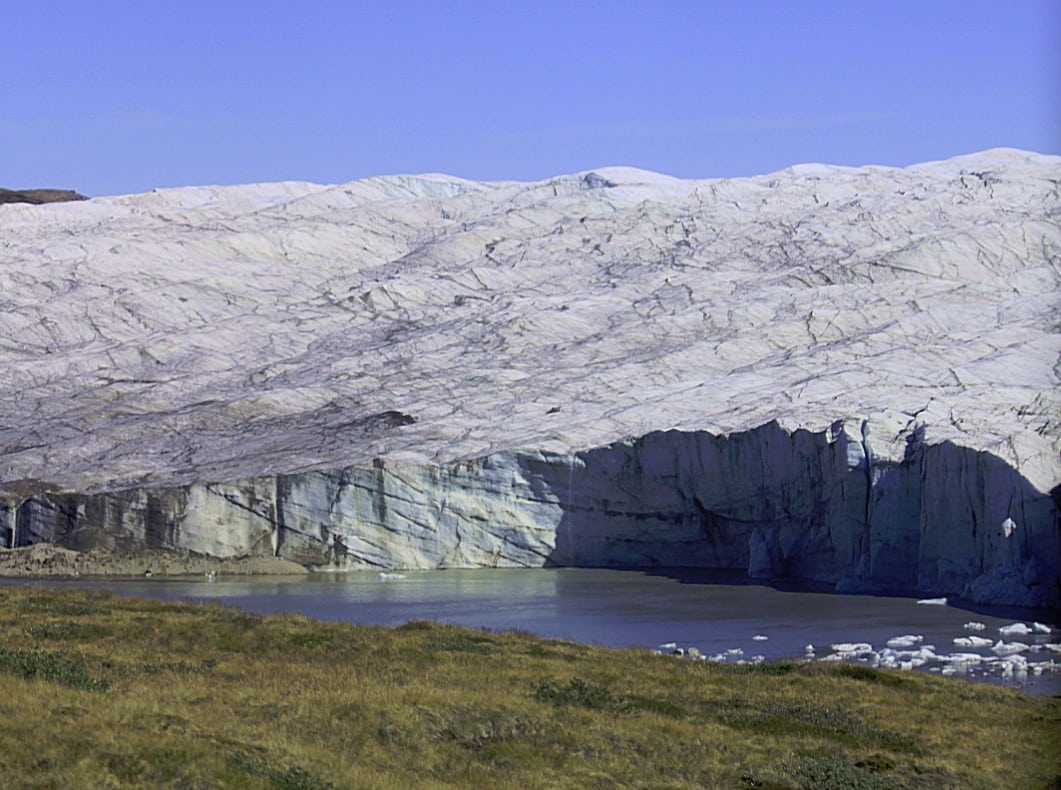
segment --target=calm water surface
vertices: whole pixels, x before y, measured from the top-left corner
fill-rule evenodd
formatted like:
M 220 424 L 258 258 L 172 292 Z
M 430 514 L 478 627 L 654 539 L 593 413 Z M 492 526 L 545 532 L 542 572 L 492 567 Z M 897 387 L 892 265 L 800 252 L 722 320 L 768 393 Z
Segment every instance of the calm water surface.
M 394 626 L 411 620 L 426 619 L 489 629 L 522 629 L 542 636 L 615 647 L 640 646 L 654 648 L 671 642 L 731 661 L 765 658 L 804 658 L 807 644 L 814 644 L 817 659 L 831 654 L 830 644 L 866 642 L 879 651 L 890 638 L 906 634 L 923 635 L 922 645 L 934 645 L 937 653 L 973 652 L 994 659 L 989 649 L 954 646 L 953 638 L 975 635 L 998 640 L 1000 627 L 1016 622 L 1044 622 L 1054 629 L 1052 634 L 1003 637 L 1006 642 L 1022 641 L 1032 648 L 1022 654 L 1031 665 L 1061 658 L 1045 645 L 1061 642 L 1057 614 L 1023 610 L 976 612 L 953 606 L 918 605 L 914 599 L 777 590 L 767 586 L 712 582 L 709 575 L 683 571 L 668 572 L 590 569 L 476 569 L 401 572 L 402 578 L 382 578 L 377 572 L 319 573 L 303 577 L 203 580 L 93 580 L 17 582 L 55 587 L 104 590 L 126 595 L 189 602 L 216 602 L 259 613 L 297 613 L 324 620 Z M 961 677 L 1016 686 L 1035 694 L 1061 694 L 1061 671 L 1000 676 L 999 667 L 974 666 Z M 986 624 L 983 631 L 968 631 L 963 626 L 972 620 Z M 945 664 L 931 661 L 922 670 L 940 672 Z

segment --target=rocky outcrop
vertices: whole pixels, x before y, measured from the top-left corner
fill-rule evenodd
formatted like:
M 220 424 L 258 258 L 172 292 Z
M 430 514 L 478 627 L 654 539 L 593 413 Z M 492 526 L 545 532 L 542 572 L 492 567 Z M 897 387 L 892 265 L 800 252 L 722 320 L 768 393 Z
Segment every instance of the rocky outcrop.
M 0 502 L 8 543 L 176 547 L 221 556 L 276 554 L 309 564 L 396 567 L 565 564 L 680 565 L 744 569 L 759 578 L 795 577 L 835 583 L 839 589 L 964 593 L 983 602 L 1057 602 L 1057 492 L 1061 474 L 1061 336 L 1056 332 L 1061 275 L 1061 158 L 998 150 L 903 169 L 802 166 L 750 179 L 686 181 L 627 168 L 608 168 L 531 183 L 482 183 L 441 176 L 375 178 L 336 186 L 293 183 L 191 188 L 49 205 L 0 204 Z
M 739 570 L 761 580 L 791 579 L 830 583 L 843 592 L 908 592 L 961 595 L 978 603 L 1057 606 L 1061 568 L 1057 502 L 1035 490 L 999 458 L 952 445 L 913 445 L 899 462 L 874 461 L 868 423 L 836 424 L 825 432 L 787 431 L 773 422 L 758 429 L 728 436 L 668 431 L 575 454 L 510 451 L 442 466 L 376 463 L 222 484 L 86 495 L 40 494 L 0 510 L 9 543 L 55 542 L 72 548 L 166 548 L 219 556 L 276 556 L 323 568 L 420 568 L 529 566 L 686 567 Z
M 63 202 L 87 200 L 87 197 L 71 190 L 49 189 L 35 189 L 15 190 L 0 188 L 0 204 L 15 203 L 23 203 L 37 205 L 56 202 Z

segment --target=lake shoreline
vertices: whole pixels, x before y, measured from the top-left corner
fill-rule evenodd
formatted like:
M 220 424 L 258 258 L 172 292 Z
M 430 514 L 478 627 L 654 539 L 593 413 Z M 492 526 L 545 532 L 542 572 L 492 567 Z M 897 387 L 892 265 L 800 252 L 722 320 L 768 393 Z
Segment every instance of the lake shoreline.
M 149 578 L 156 577 L 175 578 L 205 576 L 257 576 L 276 575 L 295 576 L 311 573 L 309 569 L 292 561 L 274 557 L 217 558 L 204 555 L 176 553 L 162 550 L 114 551 L 95 549 L 83 552 L 44 543 L 11 549 L 0 549 L 0 578 Z
M 496 631 L 418 620 L 391 628 L 295 616 L 264 616 L 229 607 L 111 595 L 48 581 L 35 585 L 1 584 L 0 670 L 6 689 L 0 720 L 13 743 L 33 743 L 33 749 L 8 749 L 0 773 L 6 786 L 277 786 L 314 788 L 367 786 L 593 786 L 605 776 L 610 784 L 678 787 L 817 786 L 976 788 L 1045 786 L 1058 768 L 1049 725 L 1058 720 L 1058 701 L 998 688 L 951 683 L 919 673 L 878 670 L 835 662 L 788 661 L 735 665 L 665 658 L 647 650 L 619 650 L 547 638 L 516 630 Z M 181 583 L 141 581 L 132 584 L 157 590 Z M 211 589 L 248 584 L 231 580 L 197 587 Z M 393 590 L 402 586 L 374 580 L 374 587 Z M 307 587 L 297 578 L 280 586 Z M 333 583 L 311 575 L 324 588 Z
M 316 568 L 282 558 L 265 556 L 220 558 L 201 554 L 160 549 L 113 550 L 97 548 L 82 552 L 49 543 L 39 543 L 10 549 L 0 547 L 0 580 L 34 579 L 47 580 L 80 579 L 154 579 L 186 580 L 202 577 L 333 576 L 354 572 L 369 572 L 373 569 Z M 874 590 L 838 592 L 833 584 L 793 578 L 755 578 L 742 571 L 688 567 L 632 566 L 616 566 L 602 569 L 640 572 L 648 576 L 666 577 L 684 585 L 721 585 L 766 587 L 780 592 L 819 593 L 842 598 L 864 596 L 882 598 L 915 599 L 933 597 L 915 590 L 902 591 Z M 1057 625 L 1055 610 L 1032 607 L 978 604 L 968 599 L 952 595 L 946 597 L 948 606 L 979 614 L 1030 620 L 1053 620 Z M 591 569 L 599 566 L 544 566 L 541 570 L 569 567 Z M 383 569 L 401 574 L 417 569 Z M 453 568 L 440 570 L 480 570 L 476 568 Z M 540 570 L 521 567 L 512 570 Z

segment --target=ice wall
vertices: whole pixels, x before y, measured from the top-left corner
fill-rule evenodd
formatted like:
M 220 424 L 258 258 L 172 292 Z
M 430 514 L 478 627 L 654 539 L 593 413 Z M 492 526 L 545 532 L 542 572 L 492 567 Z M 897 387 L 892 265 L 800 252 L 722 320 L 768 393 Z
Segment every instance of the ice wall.
M 821 432 L 788 431 L 776 422 L 721 438 L 704 432 L 665 431 L 575 454 L 507 450 L 472 461 L 435 465 L 376 462 L 343 469 L 165 489 L 137 489 L 92 495 L 40 494 L 0 506 L 0 520 L 10 544 L 53 541 L 72 548 L 160 546 L 221 556 L 276 555 L 321 568 L 416 568 L 538 566 L 681 567 L 740 570 L 759 580 L 796 579 L 834 584 L 839 591 L 962 595 L 980 604 L 1058 605 L 1061 548 L 1057 501 L 1037 491 L 998 457 L 945 442 L 928 446 L 913 439 L 901 459 L 875 458 L 866 421 L 838 422 Z

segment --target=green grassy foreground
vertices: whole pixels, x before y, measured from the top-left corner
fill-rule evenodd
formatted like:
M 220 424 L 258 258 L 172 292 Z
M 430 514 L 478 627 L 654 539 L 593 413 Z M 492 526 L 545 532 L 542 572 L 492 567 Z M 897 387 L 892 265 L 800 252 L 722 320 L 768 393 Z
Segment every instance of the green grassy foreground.
M 0 586 L 0 729 L 0 787 L 324 788 L 329 787 L 538 787 L 1039 788 L 1058 786 L 1061 701 L 924 675 L 870 670 L 862 667 L 788 662 L 736 668 L 541 639 L 517 632 L 497 633 L 418 622 L 394 629 L 317 622 L 301 617 L 260 617 L 216 606 L 175 605 L 96 594 Z

